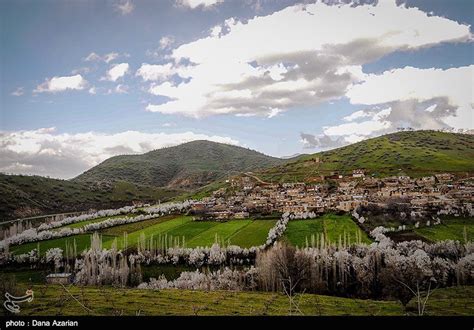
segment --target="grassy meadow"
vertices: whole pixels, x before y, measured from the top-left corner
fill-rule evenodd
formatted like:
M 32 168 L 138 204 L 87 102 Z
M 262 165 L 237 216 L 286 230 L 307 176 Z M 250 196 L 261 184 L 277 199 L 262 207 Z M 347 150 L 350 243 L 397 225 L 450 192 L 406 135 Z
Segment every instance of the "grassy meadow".
M 461 218 L 451 217 L 443 219 L 441 224 L 436 226 L 417 228 L 419 229 L 414 229 L 414 232 L 430 241 L 452 240 L 456 240 L 461 242 L 470 241 L 474 241 L 474 218 L 470 217 L 466 218 Z
M 346 215 L 339 216 L 332 214 L 326 214 L 316 219 L 298 220 L 290 220 L 286 231 L 284 237 L 288 242 L 296 246 L 302 247 L 306 245 L 306 241 L 311 244 L 312 235 L 316 238 L 323 236 L 325 237 L 325 241 L 334 244 L 338 244 L 340 239 L 344 243 L 344 234 L 346 237 L 346 244 L 357 242 L 357 237 L 360 237 L 361 242 L 366 243 L 371 243 L 371 241 L 365 232 L 363 232 L 351 218 L 350 216 Z
M 91 244 L 91 234 L 79 234 L 81 235 L 76 235 L 54 239 L 28 243 L 16 246 L 11 246 L 9 250 L 15 254 L 21 254 L 26 253 L 34 249 L 39 247 L 40 253 L 43 256 L 47 250 L 53 248 L 61 248 L 64 252 L 66 249 L 66 245 L 69 245 L 70 249 L 73 246 L 75 241 L 77 253 L 79 253 L 86 249 L 90 248 Z M 110 245 L 115 238 L 114 236 L 102 235 L 102 241 L 105 246 L 110 240 Z
M 33 302 L 23 305 L 19 316 L 64 315 L 145 315 L 272 315 L 290 315 L 288 297 L 280 293 L 262 292 L 204 291 L 175 290 L 171 289 L 158 291 L 105 287 L 66 287 L 47 285 L 33 285 L 35 296 Z M 292 311 L 294 315 L 314 315 L 318 316 L 339 315 L 366 315 L 371 316 L 416 315 L 416 303 L 413 299 L 409 304 L 406 312 L 398 301 L 384 301 L 366 300 L 310 294 L 298 294 L 295 299 L 300 308 L 300 313 Z M 426 309 L 426 315 L 472 315 L 474 311 L 474 286 L 440 289 L 436 290 L 429 299 Z M 75 298 L 70 300 L 71 295 Z
M 119 249 L 136 246 L 144 238 L 148 243 L 152 238 L 155 242 L 167 240 L 170 246 L 178 241 L 180 245 L 188 247 L 203 247 L 210 246 L 216 241 L 223 245 L 231 244 L 246 247 L 257 246 L 265 243 L 269 231 L 275 224 L 277 220 L 255 220 L 251 219 L 231 220 L 226 222 L 208 221 L 195 221 L 189 216 L 167 216 L 158 218 L 111 227 L 98 231 L 102 238 L 103 248 L 110 248 L 115 240 Z M 39 246 L 42 255 L 49 249 L 56 247 L 66 250 L 66 245 L 73 246 L 75 242 L 78 253 L 90 247 L 90 233 L 24 244 L 17 246 L 11 246 L 10 250 L 16 254 L 26 253 Z M 103 221 L 106 219 L 100 219 L 90 220 L 74 224 L 75 229 L 90 223 Z

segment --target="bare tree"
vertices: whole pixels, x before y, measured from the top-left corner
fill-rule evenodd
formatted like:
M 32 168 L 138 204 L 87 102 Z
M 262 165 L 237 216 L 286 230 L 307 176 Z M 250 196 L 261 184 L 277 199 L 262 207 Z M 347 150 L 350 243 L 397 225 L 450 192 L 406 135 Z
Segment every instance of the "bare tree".
M 289 315 L 293 315 L 293 311 L 294 311 L 302 315 L 304 315 L 303 314 L 299 307 L 299 300 L 295 300 L 295 290 L 298 285 L 299 281 L 300 283 L 300 278 L 295 281 L 290 277 L 286 278 L 288 279 L 282 279 L 282 284 L 285 295 L 288 297 L 289 305 Z
M 416 283 L 416 288 L 411 288 L 410 286 L 403 282 L 396 279 L 395 279 L 397 282 L 401 284 L 409 290 L 413 295 L 416 299 L 417 303 L 418 314 L 419 316 L 423 316 L 425 311 L 426 305 L 430 296 L 434 291 L 435 289 L 431 290 L 431 281 L 429 281 L 428 287 L 426 291 L 426 293 L 424 293 L 420 290 L 420 286 L 418 280 Z M 425 294 L 424 298 L 423 294 Z
M 61 285 L 68 297 L 72 298 L 74 300 L 84 309 L 89 313 L 94 312 L 91 309 L 86 306 L 80 301 L 70 292 L 68 288 L 62 284 Z

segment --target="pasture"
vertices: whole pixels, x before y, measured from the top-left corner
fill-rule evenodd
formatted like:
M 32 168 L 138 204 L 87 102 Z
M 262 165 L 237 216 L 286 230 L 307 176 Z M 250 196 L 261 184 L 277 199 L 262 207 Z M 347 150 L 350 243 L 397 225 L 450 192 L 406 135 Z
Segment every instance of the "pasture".
M 305 246 L 307 242 L 311 244 L 312 237 L 315 237 L 315 240 L 320 240 L 323 236 L 325 243 L 338 244 L 340 239 L 344 243 L 344 235 L 346 238 L 346 244 L 355 243 L 359 240 L 363 243 L 371 243 L 370 239 L 365 232 L 363 232 L 351 218 L 347 215 L 340 216 L 332 214 L 326 214 L 318 218 L 303 220 L 290 220 L 287 227 L 284 237 L 288 242 L 296 246 L 301 247 Z
M 111 227 L 98 231 L 102 238 L 103 248 L 110 248 L 115 241 L 119 249 L 137 246 L 139 242 L 144 240 L 148 243 L 152 240 L 156 243 L 166 241 L 169 246 L 176 244 L 188 247 L 209 247 L 217 241 L 222 245 L 232 244 L 247 248 L 264 244 L 269 231 L 275 224 L 277 220 L 255 220 L 251 219 L 237 220 L 231 220 L 226 222 L 208 221 L 193 221 L 191 216 L 167 216 L 158 218 Z M 90 233 L 83 234 L 9 247 L 11 251 L 16 254 L 26 253 L 39 246 L 41 255 L 51 248 L 58 247 L 64 250 L 68 244 L 71 248 L 75 243 L 77 254 L 90 247 Z M 103 218 L 73 224 L 78 226 L 93 222 L 104 221 Z
M 474 241 L 474 218 L 470 217 L 464 218 L 450 217 L 448 218 L 442 219 L 442 223 L 439 225 L 429 227 L 425 227 L 414 229 L 414 232 L 430 241 L 453 240 L 459 241 L 463 243 L 467 241 Z
M 79 235 L 76 235 L 54 239 L 28 243 L 16 246 L 11 246 L 9 250 L 15 254 L 20 254 L 27 253 L 32 250 L 39 247 L 40 254 L 44 255 L 47 250 L 53 248 L 60 248 L 64 251 L 66 251 L 66 245 L 70 245 L 68 246 L 71 247 L 76 243 L 76 249 L 78 254 L 84 250 L 89 248 L 91 244 L 90 234 L 83 234 Z M 114 237 L 111 236 L 101 235 L 103 244 L 107 244 L 108 241 L 113 241 Z
M 70 287 L 66 289 L 60 286 L 34 285 L 35 298 L 33 302 L 22 305 L 20 316 L 35 315 L 110 315 L 204 315 L 289 315 L 288 299 L 284 294 L 267 292 L 198 291 L 180 290 L 162 290 L 158 291 L 105 287 Z M 296 298 L 298 302 L 301 313 L 293 312 L 298 315 L 364 315 L 371 316 L 406 315 L 406 311 L 398 301 L 384 301 L 366 300 L 310 294 L 298 294 Z M 471 315 L 474 311 L 473 306 L 474 286 L 439 289 L 434 292 L 427 303 L 426 315 Z M 408 306 L 408 315 L 416 315 L 416 303 L 413 299 Z M 81 303 L 67 298 L 70 294 L 74 295 Z
M 117 243 L 119 248 L 123 248 L 125 243 L 123 233 L 127 232 L 127 246 L 135 246 L 144 235 L 146 241 L 152 239 L 156 241 L 165 239 L 172 242 L 178 241 L 180 245 L 188 247 L 209 247 L 216 241 L 222 245 L 238 245 L 242 247 L 249 247 L 263 244 L 266 240 L 269 230 L 276 222 L 276 220 L 255 220 L 251 219 L 231 220 L 225 222 L 209 221 L 193 221 L 191 216 L 178 216 L 165 219 L 157 218 L 155 222 L 149 220 L 148 226 L 143 226 L 140 222 L 133 224 L 124 225 L 110 228 L 101 232 L 105 235 L 113 235 L 117 237 Z M 103 246 L 107 248 L 111 246 L 112 241 L 107 241 Z

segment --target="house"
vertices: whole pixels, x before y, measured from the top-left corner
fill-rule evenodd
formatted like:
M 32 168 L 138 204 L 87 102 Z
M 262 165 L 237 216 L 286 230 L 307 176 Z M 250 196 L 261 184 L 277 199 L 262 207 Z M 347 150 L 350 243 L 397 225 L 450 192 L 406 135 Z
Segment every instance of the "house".
M 300 213 L 305 212 L 305 207 L 302 205 L 285 205 L 284 207 L 283 205 L 282 212 L 285 213 L 285 212 L 292 213 Z
M 226 220 L 232 217 L 233 216 L 233 212 L 227 211 L 214 211 L 216 212 L 211 212 L 208 214 L 214 218 L 214 219 L 219 220 Z
M 435 176 L 437 180 L 441 183 L 445 183 L 454 180 L 454 175 L 449 173 L 442 173 L 440 174 L 436 174 Z
M 356 169 L 354 170 L 353 171 L 352 177 L 353 176 L 355 178 L 364 178 L 365 176 L 365 171 L 361 169 Z
M 435 177 L 433 176 L 425 176 L 427 177 L 422 177 L 422 178 L 416 181 L 416 183 L 420 186 L 426 186 L 433 185 L 437 182 L 435 182 Z
M 49 284 L 68 284 L 72 282 L 73 278 L 71 273 L 53 273 L 46 276 L 46 282 Z
M 196 202 L 198 203 L 194 203 L 191 208 L 192 211 L 204 211 L 206 208 L 206 204 L 204 203 Z
M 234 213 L 234 218 L 237 219 L 242 219 L 249 218 L 250 215 L 249 212 L 243 211 L 239 212 Z

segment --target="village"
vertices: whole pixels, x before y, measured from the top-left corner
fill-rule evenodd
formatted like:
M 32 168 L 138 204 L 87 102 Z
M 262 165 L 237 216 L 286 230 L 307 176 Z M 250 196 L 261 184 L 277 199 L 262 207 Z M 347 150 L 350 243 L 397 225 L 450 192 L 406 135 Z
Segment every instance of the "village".
M 192 210 L 196 220 L 212 219 L 216 220 L 237 219 L 244 219 L 256 214 L 268 215 L 288 212 L 296 214 L 311 212 L 318 214 L 329 212 L 352 212 L 360 206 L 374 205 L 379 207 L 383 207 L 392 202 L 407 205 L 412 217 L 419 217 L 444 214 L 472 216 L 474 212 L 472 205 L 474 198 L 474 186 L 472 178 L 457 179 L 453 174 L 444 173 L 418 178 L 412 178 L 408 176 L 394 176 L 383 178 L 375 178 L 365 175 L 364 170 L 357 169 L 353 171 L 351 176 L 334 175 L 318 184 L 301 182 L 283 183 L 266 183 L 251 174 L 252 173 L 226 180 L 227 186 L 214 191 L 211 197 L 206 197 L 193 205 Z

